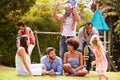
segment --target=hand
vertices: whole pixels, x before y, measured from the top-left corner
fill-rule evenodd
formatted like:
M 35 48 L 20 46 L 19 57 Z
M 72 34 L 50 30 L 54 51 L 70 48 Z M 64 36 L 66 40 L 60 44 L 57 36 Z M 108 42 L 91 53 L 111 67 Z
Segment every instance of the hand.
M 88 45 L 89 48 L 91 48 L 91 45 Z
M 49 71 L 49 75 L 52 76 L 56 75 L 55 74 L 55 71 L 53 69 Z
M 60 2 L 58 2 L 57 1 L 56 6 L 60 6 Z
M 33 77 L 33 74 L 28 75 L 31 77 Z
M 72 24 L 72 31 L 74 31 L 74 26 Z
M 77 69 L 72 69 L 75 74 L 76 70 Z
M 95 61 L 93 61 L 91 62 L 92 66 L 96 64 Z

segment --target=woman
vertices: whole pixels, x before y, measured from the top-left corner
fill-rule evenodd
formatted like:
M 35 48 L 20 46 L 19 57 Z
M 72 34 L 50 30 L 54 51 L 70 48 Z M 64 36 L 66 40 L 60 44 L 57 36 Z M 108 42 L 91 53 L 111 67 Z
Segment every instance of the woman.
M 42 64 L 31 64 L 30 61 L 30 56 L 28 54 L 28 47 L 29 43 L 28 38 L 26 35 L 22 35 L 24 36 L 20 37 L 20 47 L 18 47 L 17 52 L 15 58 L 16 66 L 16 70 L 19 76 L 20 75 L 28 75 L 32 77 L 34 75 L 44 75 L 45 72 L 44 67 Z
M 64 58 L 64 67 L 65 75 L 69 75 L 80 76 L 84 76 L 88 73 L 86 69 L 85 71 L 85 68 L 83 66 L 83 58 L 82 53 L 78 52 L 77 49 L 79 45 L 78 41 L 74 38 L 70 38 L 66 40 L 66 41 L 68 52 L 65 53 Z
M 89 47 L 95 55 L 95 61 L 92 61 L 92 65 L 95 65 L 96 63 L 96 71 L 99 77 L 99 80 L 102 80 L 102 77 L 106 78 L 106 80 L 110 80 L 110 79 L 106 74 L 108 63 L 108 62 L 106 58 L 105 51 L 101 41 L 98 35 L 93 35 L 91 38 L 90 42 L 91 46 L 89 44 Z
M 35 38 L 34 33 L 30 27 L 27 27 L 25 23 L 21 21 L 17 23 L 17 25 L 19 29 L 19 30 L 23 30 L 24 31 L 24 35 L 27 35 L 30 42 L 29 46 L 28 47 L 29 56 L 31 56 L 33 48 L 34 48 L 35 44 Z

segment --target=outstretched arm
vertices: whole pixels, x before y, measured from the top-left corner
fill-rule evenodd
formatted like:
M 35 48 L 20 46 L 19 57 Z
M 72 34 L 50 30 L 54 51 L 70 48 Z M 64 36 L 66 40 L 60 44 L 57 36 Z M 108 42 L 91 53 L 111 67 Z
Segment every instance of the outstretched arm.
M 58 18 L 57 15 L 57 10 L 60 4 L 61 3 L 57 2 L 53 12 L 53 16 L 54 18 Z

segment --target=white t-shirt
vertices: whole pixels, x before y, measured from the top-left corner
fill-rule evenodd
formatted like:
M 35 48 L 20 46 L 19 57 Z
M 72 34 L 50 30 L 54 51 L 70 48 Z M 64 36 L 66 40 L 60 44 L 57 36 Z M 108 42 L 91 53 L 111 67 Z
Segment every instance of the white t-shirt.
M 74 30 L 72 30 L 73 17 L 72 13 L 68 18 L 67 16 L 63 25 L 63 32 L 60 34 L 63 36 L 76 36 L 76 23 L 75 26 Z M 58 19 L 59 19 L 63 16 L 65 15 L 61 14 L 57 14 Z

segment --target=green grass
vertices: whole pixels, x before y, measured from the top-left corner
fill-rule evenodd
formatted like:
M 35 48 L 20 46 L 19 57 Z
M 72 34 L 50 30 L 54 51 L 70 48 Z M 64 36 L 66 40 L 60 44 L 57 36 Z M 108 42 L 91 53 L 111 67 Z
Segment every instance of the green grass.
M 98 80 L 98 76 L 97 76 L 95 71 L 91 71 L 90 73 L 83 77 L 79 77 L 67 76 L 56 76 L 52 77 L 47 75 L 48 76 L 36 76 L 32 78 L 28 76 L 18 76 L 16 73 L 16 72 L 15 68 L 8 67 L 2 66 L 0 66 L 0 80 Z M 111 80 L 120 80 L 120 72 L 107 72 L 107 75 L 110 76 Z M 103 80 L 105 80 L 104 78 Z

